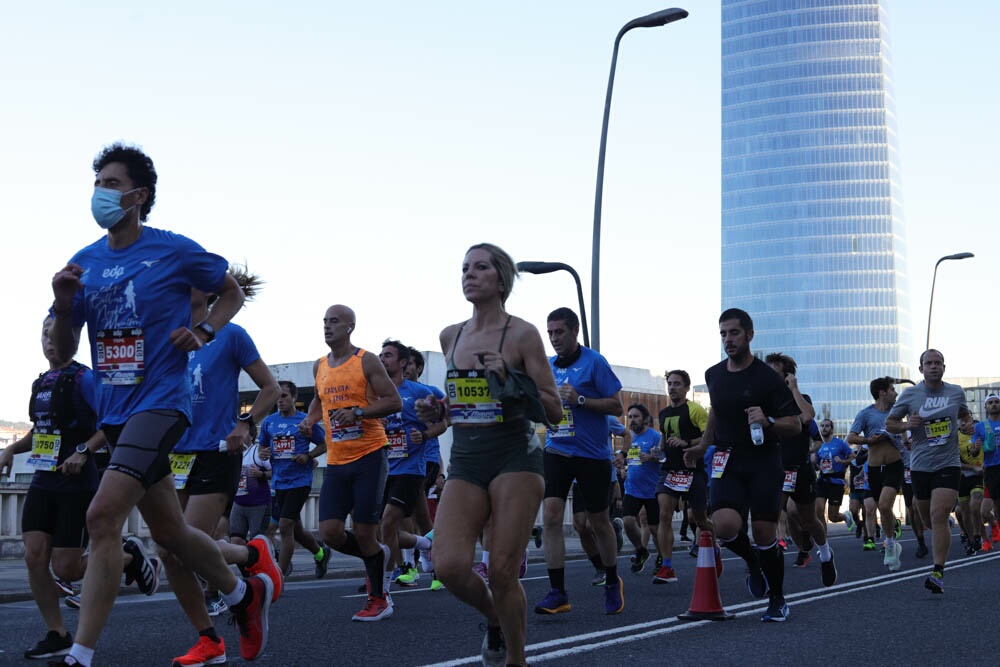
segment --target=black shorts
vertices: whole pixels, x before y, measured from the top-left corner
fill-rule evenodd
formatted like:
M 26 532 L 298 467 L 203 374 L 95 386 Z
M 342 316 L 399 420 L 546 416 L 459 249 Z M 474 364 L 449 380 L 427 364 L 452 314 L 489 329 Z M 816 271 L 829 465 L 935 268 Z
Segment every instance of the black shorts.
M 678 499 L 678 507 L 680 507 L 680 501 L 684 501 L 687 509 L 697 512 L 707 511 L 708 495 L 708 474 L 703 470 L 685 471 L 684 472 L 694 472 L 689 489 L 685 491 L 678 491 L 667 486 L 671 472 L 662 472 L 658 480 L 656 490 L 656 495 L 666 494 Z
M 311 491 L 311 486 L 304 486 L 287 489 L 275 490 L 274 503 L 277 519 L 287 519 L 295 521 L 301 521 L 301 510 L 307 501 Z
M 427 461 L 425 466 L 424 489 L 425 495 L 429 493 L 431 489 L 435 486 L 438 475 L 439 476 L 441 469 L 440 463 Z
M 174 410 L 150 410 L 131 415 L 124 424 L 102 426 L 112 452 L 107 469 L 123 473 L 139 481 L 146 490 L 169 475 L 171 470 L 168 456 L 190 424 L 182 412 Z
M 913 490 L 917 500 L 923 501 L 931 499 L 932 491 L 938 488 L 944 488 L 958 491 L 961 477 L 960 467 L 954 466 L 930 472 L 922 471 L 911 471 L 911 475 Z
M 795 468 L 784 471 L 782 490 L 792 501 L 799 505 L 814 503 L 817 496 L 816 489 L 816 479 L 815 470 L 811 463 L 805 462 Z
M 543 457 L 545 484 L 544 498 L 556 497 L 565 501 L 575 479 L 578 484 L 584 508 L 588 513 L 597 513 L 608 510 L 609 505 L 609 490 L 612 478 L 612 462 L 608 459 L 593 459 L 581 457 L 567 457 L 546 450 Z
M 962 475 L 959 483 L 958 496 L 960 501 L 965 501 L 970 499 L 973 492 L 977 490 L 981 493 L 984 487 L 983 480 L 983 474 L 968 476 Z
M 988 491 L 989 495 L 996 503 L 1000 504 L 1000 465 L 984 467 L 984 488 Z
M 816 497 L 826 499 L 829 505 L 838 506 L 842 504 L 845 491 L 845 486 L 843 477 L 838 478 L 821 474 L 816 482 Z M 833 480 L 839 480 L 839 482 Z
M 423 492 L 425 477 L 420 475 L 404 475 L 388 476 L 386 481 L 383 505 L 392 505 L 402 509 L 405 517 L 411 516 L 421 493 Z
M 231 503 L 240 480 L 242 461 L 242 452 L 198 451 L 185 486 L 177 491 L 192 496 L 197 495 L 220 494 L 226 496 Z
M 888 487 L 894 489 L 897 493 L 902 488 L 904 480 L 904 468 L 902 460 L 897 461 L 881 466 L 875 466 L 869 465 L 868 476 L 869 488 L 874 499 L 878 501 L 883 488 Z
M 63 493 L 52 492 L 29 487 L 23 507 L 21 526 L 21 533 L 37 531 L 52 536 L 52 548 L 85 548 L 88 543 L 88 535 L 86 527 L 86 516 L 90 502 L 94 496 L 93 491 L 79 491 Z
M 775 448 L 766 447 L 753 450 L 746 448 L 728 449 L 730 456 L 721 477 L 712 479 L 710 487 L 710 502 L 713 513 L 722 509 L 731 509 L 740 513 L 745 520 L 777 522 L 783 500 L 782 487 L 784 475 L 779 451 Z
M 573 514 L 583 513 L 587 511 L 585 505 L 584 496 L 577 482 L 573 482 L 571 502 Z M 608 487 L 608 506 L 611 507 L 614 496 L 615 486 L 619 483 L 616 481 L 610 481 Z
M 904 503 L 906 507 L 911 507 L 913 503 L 914 496 L 912 483 L 904 483 L 902 491 L 904 498 Z
M 659 524 L 659 505 L 656 498 L 642 499 L 626 494 L 623 499 L 622 508 L 622 516 L 628 516 L 637 517 L 642 507 L 646 507 L 646 513 L 647 525 L 653 526 Z
M 387 450 L 383 447 L 373 451 L 350 463 L 326 466 L 319 502 L 319 522 L 334 519 L 345 522 L 348 515 L 352 515 L 355 523 L 371 524 L 376 525 L 380 522 L 380 507 L 384 492 L 388 469 Z

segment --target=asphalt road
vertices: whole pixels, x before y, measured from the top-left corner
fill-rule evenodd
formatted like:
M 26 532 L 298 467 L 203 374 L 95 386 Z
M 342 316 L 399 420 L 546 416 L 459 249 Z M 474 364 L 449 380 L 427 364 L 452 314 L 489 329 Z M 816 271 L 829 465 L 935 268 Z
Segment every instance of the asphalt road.
M 945 579 L 946 594 L 936 597 L 922 587 L 931 561 L 913 559 L 914 540 L 904 539 L 903 570 L 889 575 L 878 552 L 862 552 L 860 542 L 836 526 L 832 540 L 840 576 L 836 586 L 823 588 L 816 556 L 803 570 L 791 567 L 795 554 L 786 555 L 786 594 L 792 613 L 785 624 L 766 624 L 758 621 L 765 602 L 751 599 L 745 588 L 742 561 L 727 556 L 720 586 L 724 606 L 738 615 L 734 621 L 683 623 L 675 616 L 689 608 L 696 562 L 683 551 L 675 552 L 674 564 L 680 579 L 678 584 L 652 586 L 652 561 L 641 575 L 628 574 L 628 555 L 618 561 L 625 580 L 626 608 L 619 616 L 604 616 L 601 589 L 589 586 L 593 569 L 587 561 L 568 562 L 566 579 L 573 611 L 549 617 L 529 612 L 548 590 L 544 564 L 532 564 L 523 582 L 529 602 L 528 651 L 530 664 L 566 665 L 753 665 L 768 664 L 827 665 L 862 659 L 880 665 L 944 664 L 996 665 L 1000 660 L 983 649 L 991 644 L 982 633 L 1000 596 L 1000 553 L 964 557 L 956 533 Z M 256 665 L 287 667 L 301 665 L 478 665 L 482 635 L 479 617 L 445 591 L 429 592 L 427 574 L 416 589 L 394 590 L 395 615 L 378 623 L 355 623 L 349 619 L 363 604 L 355 580 L 290 581 L 283 598 L 272 608 L 269 646 Z M 152 597 L 128 596 L 118 601 L 98 648 L 96 665 L 170 665 L 171 657 L 185 652 L 196 638 L 169 592 Z M 33 664 L 22 658 L 22 651 L 44 635 L 44 626 L 32 602 L 0 604 L 0 664 Z M 236 631 L 222 615 L 215 624 L 226 641 L 231 664 L 241 664 Z M 65 610 L 68 626 L 75 627 L 75 612 Z

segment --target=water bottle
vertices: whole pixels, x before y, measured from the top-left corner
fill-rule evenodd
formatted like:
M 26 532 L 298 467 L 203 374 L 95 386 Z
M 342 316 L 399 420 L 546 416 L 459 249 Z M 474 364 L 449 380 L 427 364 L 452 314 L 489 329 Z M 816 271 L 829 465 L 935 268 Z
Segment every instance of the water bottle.
M 763 445 L 765 440 L 763 426 L 760 422 L 754 422 L 750 424 L 750 429 L 751 439 L 754 445 L 757 446 Z

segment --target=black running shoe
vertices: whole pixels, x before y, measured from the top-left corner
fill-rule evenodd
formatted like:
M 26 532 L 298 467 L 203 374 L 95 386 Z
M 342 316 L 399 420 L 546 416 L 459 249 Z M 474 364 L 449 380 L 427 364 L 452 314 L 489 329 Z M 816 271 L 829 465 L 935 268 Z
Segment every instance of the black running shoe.
M 783 597 L 776 597 L 771 599 L 767 609 L 761 617 L 761 622 L 782 622 L 786 621 L 789 613 L 788 607 Z
M 922 558 L 928 555 L 929 551 L 925 543 L 919 543 L 915 551 L 914 556 L 917 558 Z
M 160 563 L 157 558 L 149 558 L 146 554 L 142 542 L 135 536 L 123 540 L 123 549 L 132 556 L 132 561 L 124 570 L 127 585 L 134 581 L 141 592 L 148 596 L 155 594 L 159 586 Z
M 758 598 L 763 598 L 768 592 L 769 588 L 767 580 L 758 563 L 755 563 L 747 568 L 747 572 L 746 581 L 748 590 L 753 597 Z
M 63 656 L 68 654 L 73 644 L 72 636 L 69 632 L 64 636 L 60 635 L 56 630 L 49 630 L 44 639 L 40 640 L 34 647 L 24 652 L 24 657 L 28 659 L 42 659 Z
M 315 561 L 315 578 L 322 579 L 327 574 L 329 562 L 333 551 L 328 547 L 320 543 L 320 547 L 323 551 L 323 557 L 319 560 Z
M 832 548 L 831 550 L 831 557 L 829 561 L 825 562 L 821 562 L 821 572 L 823 585 L 827 587 L 831 586 L 837 581 L 837 570 L 834 561 L 834 556 Z

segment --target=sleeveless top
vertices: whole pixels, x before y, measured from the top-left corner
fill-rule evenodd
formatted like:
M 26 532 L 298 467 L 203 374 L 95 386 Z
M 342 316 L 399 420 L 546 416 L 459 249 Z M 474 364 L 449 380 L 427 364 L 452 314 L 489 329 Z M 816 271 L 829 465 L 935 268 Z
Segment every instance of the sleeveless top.
M 343 465 L 354 461 L 387 445 L 387 439 L 381 420 L 365 418 L 339 427 L 332 422 L 331 415 L 340 408 L 364 407 L 369 404 L 367 394 L 368 383 L 363 372 L 362 361 L 365 351 L 359 347 L 349 359 L 335 368 L 331 368 L 327 356 L 320 358 L 315 379 L 316 394 L 321 403 L 326 436 L 328 465 Z
M 497 424 L 513 420 L 518 421 L 525 419 L 525 401 L 521 399 L 498 399 L 490 393 L 486 369 L 460 369 L 455 366 L 454 357 L 466 321 L 461 326 L 453 343 L 447 363 L 446 391 L 449 401 L 449 417 L 452 424 L 479 425 Z M 512 317 L 508 314 L 502 332 L 497 352 L 501 354 L 507 331 Z

